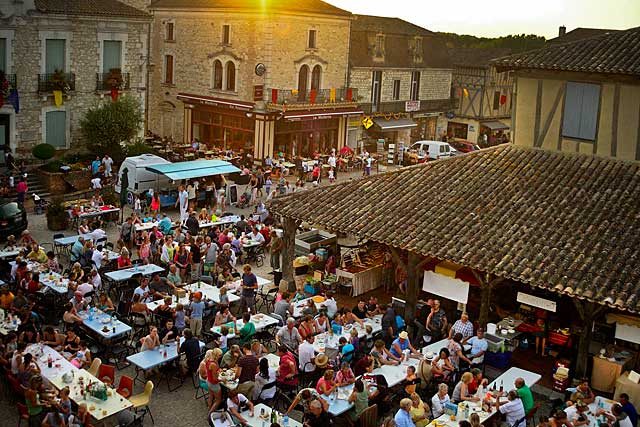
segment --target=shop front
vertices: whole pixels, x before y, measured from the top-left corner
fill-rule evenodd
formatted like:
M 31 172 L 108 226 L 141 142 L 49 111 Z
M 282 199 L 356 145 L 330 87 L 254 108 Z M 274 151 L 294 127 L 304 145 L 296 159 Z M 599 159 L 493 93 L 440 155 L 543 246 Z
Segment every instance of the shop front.
M 511 141 L 510 140 L 510 125 L 502 121 L 495 120 L 493 121 L 480 122 L 480 132 L 481 136 L 479 142 L 482 146 L 484 148 Z
M 407 118 L 373 117 L 374 125 L 367 130 L 366 135 L 371 143 L 366 145 L 368 150 L 371 151 L 375 148 L 369 145 L 375 146 L 375 143 L 381 140 L 385 140 L 385 148 L 388 148 L 388 144 L 394 144 L 398 151 L 401 147 L 408 148 L 411 142 L 411 136 L 412 130 L 417 128 L 417 124 L 413 119 Z
M 437 140 L 437 126 L 439 113 L 426 113 L 422 114 L 414 114 L 413 118 L 417 125 L 416 127 L 411 130 L 411 141 L 413 142 L 421 140 Z

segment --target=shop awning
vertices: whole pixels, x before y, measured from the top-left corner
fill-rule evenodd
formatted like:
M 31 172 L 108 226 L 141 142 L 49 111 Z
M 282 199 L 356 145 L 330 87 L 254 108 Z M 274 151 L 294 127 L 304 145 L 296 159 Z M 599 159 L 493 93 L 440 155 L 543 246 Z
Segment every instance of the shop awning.
M 491 130 L 493 131 L 500 130 L 505 130 L 510 129 L 510 127 L 504 123 L 500 121 L 490 121 L 486 122 L 482 122 L 481 125 L 487 127 Z
M 410 119 L 390 119 L 390 120 L 379 118 L 373 118 L 375 124 L 383 131 L 394 131 L 413 128 L 418 127 L 414 120 Z
M 360 115 L 364 113 L 361 109 L 355 108 L 349 108 L 347 109 L 316 110 L 308 111 L 288 111 L 284 113 L 284 119 L 288 121 L 301 121 L 321 119 L 328 119 L 343 116 L 345 117 L 355 115 Z
M 173 181 L 196 178 L 225 174 L 229 173 L 240 172 L 240 169 L 228 162 L 220 160 L 196 160 L 192 161 L 164 164 L 160 164 L 147 166 L 146 169 L 152 172 L 163 174 Z

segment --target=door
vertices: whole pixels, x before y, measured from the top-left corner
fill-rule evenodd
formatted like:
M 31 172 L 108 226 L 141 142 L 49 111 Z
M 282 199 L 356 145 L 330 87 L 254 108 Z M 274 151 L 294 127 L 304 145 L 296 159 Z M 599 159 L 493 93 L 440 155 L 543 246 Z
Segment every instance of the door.
M 10 137 L 9 139 L 10 131 L 10 115 L 5 114 L 0 116 L 0 164 L 5 164 L 5 153 L 9 151 L 10 147 Z

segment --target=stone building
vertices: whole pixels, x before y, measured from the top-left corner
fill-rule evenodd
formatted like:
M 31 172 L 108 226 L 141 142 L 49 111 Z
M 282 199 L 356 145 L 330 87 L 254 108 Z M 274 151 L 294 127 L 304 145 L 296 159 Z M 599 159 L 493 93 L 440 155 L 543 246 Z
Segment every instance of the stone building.
M 61 150 L 81 148 L 82 137 L 79 123 L 88 108 L 100 102 L 109 102 L 112 82 L 119 82 L 122 96 L 136 96 L 144 110 L 146 90 L 146 64 L 150 16 L 144 12 L 114 0 L 75 0 L 72 9 L 66 0 L 31 0 L 17 1 L 1 0 L 0 5 L 0 71 L 4 72 L 9 88 L 4 95 L 4 104 L 0 110 L 0 145 L 20 157 L 29 157 L 32 146 L 46 142 Z M 59 87 L 65 87 L 62 98 L 55 102 L 53 91 Z
M 491 60 L 511 53 L 510 49 L 499 48 L 491 49 L 463 48 L 451 49 L 454 65 L 452 88 L 452 95 L 457 101 L 457 107 L 450 117 L 447 127 L 447 133 L 449 138 L 477 143 L 484 147 L 508 141 L 510 131 L 513 84 L 513 79 L 510 71 L 498 73 L 494 67 L 489 64 Z
M 153 70 L 151 74 L 149 130 L 182 142 L 197 139 L 213 147 L 253 153 L 256 160 L 282 153 L 288 158 L 296 154 L 307 156 L 315 151 L 325 152 L 332 148 L 341 148 L 346 141 L 348 116 L 361 114 L 356 103 L 358 93 L 346 87 L 351 13 L 317 0 L 287 0 L 258 2 L 250 0 L 189 1 L 157 0 L 149 6 L 154 16 L 151 47 Z
M 452 109 L 451 94 L 452 65 L 444 42 L 432 32 L 400 19 L 362 15 L 354 15 L 351 28 L 349 85 L 358 90 L 359 102 L 367 117 L 372 119 L 373 125 L 366 131 L 360 123 L 354 123 L 350 130 L 349 142 L 354 143 L 362 137 L 376 140 L 383 138 L 390 142 L 402 143 L 406 146 L 411 142 L 422 139 L 435 139 L 446 130 L 445 114 Z

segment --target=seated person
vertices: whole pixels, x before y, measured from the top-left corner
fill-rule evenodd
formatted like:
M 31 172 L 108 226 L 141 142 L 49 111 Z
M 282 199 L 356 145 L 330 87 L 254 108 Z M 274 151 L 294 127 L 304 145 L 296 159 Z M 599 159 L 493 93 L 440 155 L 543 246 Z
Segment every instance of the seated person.
M 174 289 L 175 291 L 175 286 L 167 281 L 165 278 L 160 277 L 160 273 L 157 272 L 152 275 L 152 279 L 149 285 L 151 293 L 155 299 L 160 299 L 165 297 L 169 295 Z
M 172 304 L 172 297 L 168 296 L 164 298 L 163 303 L 156 307 L 153 313 L 167 319 L 174 317 L 175 311 L 171 306 Z

